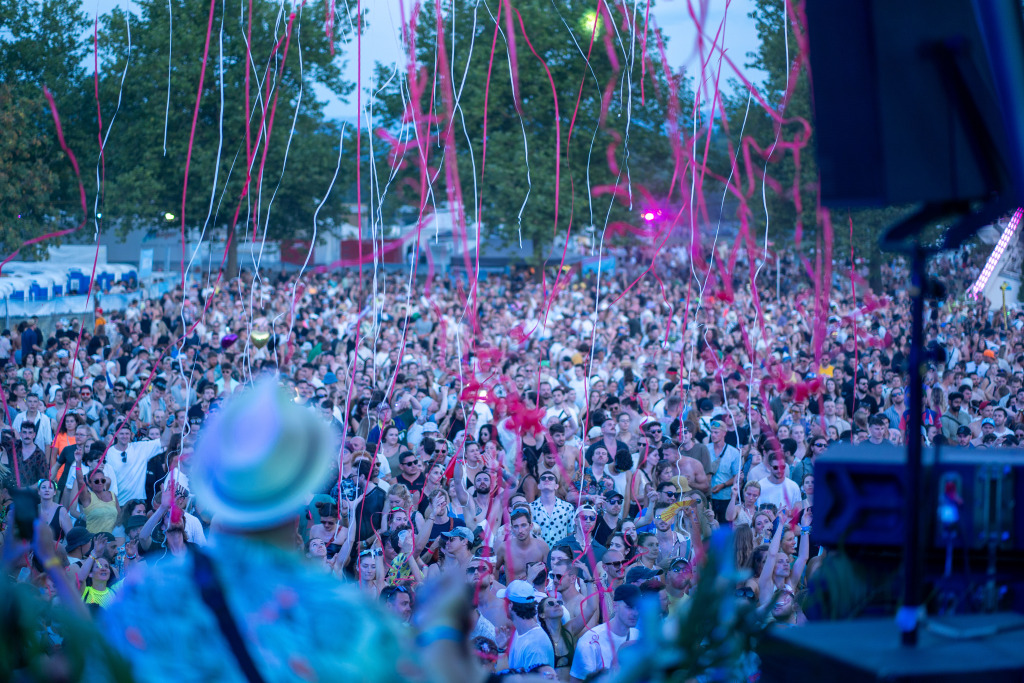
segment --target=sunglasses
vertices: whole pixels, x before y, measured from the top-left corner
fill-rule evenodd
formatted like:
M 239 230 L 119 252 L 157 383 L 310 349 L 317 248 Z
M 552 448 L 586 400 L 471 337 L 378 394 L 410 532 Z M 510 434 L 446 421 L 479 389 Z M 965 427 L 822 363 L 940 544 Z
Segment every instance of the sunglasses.
M 678 500 L 680 494 L 677 492 L 668 492 L 666 491 L 661 493 L 668 499 L 671 500 Z
M 582 521 L 591 522 L 595 522 L 596 520 L 596 516 L 590 515 L 580 515 L 579 519 Z
M 604 561 L 603 564 L 610 567 L 619 568 L 623 565 L 623 561 Z
M 607 501 L 608 505 L 620 505 L 624 502 L 622 498 L 614 498 Z
M 823 448 L 827 447 L 828 444 L 825 442 L 815 442 L 814 446 L 819 448 Z
M 410 460 L 405 462 L 399 463 L 404 467 L 413 466 L 417 464 L 417 461 L 414 460 Z
M 478 573 L 482 574 L 487 572 L 486 568 L 482 566 L 469 566 L 466 570 L 466 575 L 473 575 Z
M 96 478 L 91 481 L 95 485 L 101 485 L 107 483 L 109 480 L 106 478 Z
M 539 481 L 543 482 L 544 481 L 557 481 L 556 477 L 552 476 L 541 476 L 539 480 Z

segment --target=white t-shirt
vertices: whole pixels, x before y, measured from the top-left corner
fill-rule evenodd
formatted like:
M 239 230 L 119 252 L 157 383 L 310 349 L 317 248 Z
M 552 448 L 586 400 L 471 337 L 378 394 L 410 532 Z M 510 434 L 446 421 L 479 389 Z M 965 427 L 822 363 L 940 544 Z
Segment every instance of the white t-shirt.
M 612 633 L 609 624 L 601 624 L 585 632 L 578 641 L 570 672 L 571 677 L 583 680 L 597 672 L 613 668 L 613 663 L 617 664 L 619 651 L 627 642 L 636 641 L 639 637 L 639 630 L 631 627 L 627 636 L 617 636 Z
M 769 478 L 765 477 L 759 481 L 761 492 L 757 502 L 759 506 L 763 504 L 774 504 L 777 509 L 787 508 L 792 510 L 795 504 L 801 501 L 802 497 L 799 486 L 789 478 L 784 478 L 781 484 L 773 484 Z
M 139 442 L 129 443 L 126 450 L 122 451 L 115 445 L 108 450 L 105 458 L 104 471 L 111 475 L 116 485 L 115 494 L 120 502 L 135 499 L 146 499 L 145 486 L 147 466 L 148 461 L 163 450 L 161 439 L 152 439 Z
M 547 634 L 539 624 L 522 635 L 517 632 L 513 635 L 512 642 L 509 652 L 509 669 L 529 669 L 538 665 L 546 665 L 554 667 L 555 656 L 552 642 Z
M 27 411 L 19 414 L 14 418 L 12 425 L 12 429 L 20 438 L 20 433 L 21 427 L 24 422 L 35 422 L 37 429 L 37 435 L 34 441 L 37 447 L 45 452 L 51 445 L 54 439 L 52 431 L 50 418 L 41 412 L 37 413 L 34 420 L 27 417 Z

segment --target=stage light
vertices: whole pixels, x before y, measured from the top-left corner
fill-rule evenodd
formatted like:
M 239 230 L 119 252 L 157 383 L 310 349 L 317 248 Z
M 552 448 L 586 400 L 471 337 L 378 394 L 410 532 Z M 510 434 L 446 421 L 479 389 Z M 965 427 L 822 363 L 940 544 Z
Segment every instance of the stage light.
M 967 295 L 975 299 L 979 298 L 1014 235 L 1024 215 L 1024 206 L 1016 210 L 999 239 L 988 259 L 981 273 L 975 282 L 967 289 Z
M 166 212 L 164 215 L 165 220 L 168 221 L 173 221 L 175 220 L 175 216 L 174 214 L 170 212 Z
M 652 212 L 649 211 L 643 214 L 644 221 L 645 220 L 649 222 L 654 220 L 655 216 L 656 215 Z

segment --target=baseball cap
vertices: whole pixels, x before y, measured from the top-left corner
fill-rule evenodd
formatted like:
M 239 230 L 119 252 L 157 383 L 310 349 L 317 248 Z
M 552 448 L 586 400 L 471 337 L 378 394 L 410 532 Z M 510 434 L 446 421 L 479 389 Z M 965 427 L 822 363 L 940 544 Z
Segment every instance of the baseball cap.
M 628 584 L 643 582 L 656 577 L 660 575 L 660 572 L 643 566 L 634 566 L 627 571 L 625 578 L 625 582 Z
M 966 436 L 972 434 L 971 429 L 965 425 L 961 425 L 957 430 L 957 435 Z
M 496 595 L 500 599 L 506 599 L 512 602 L 523 604 L 529 604 L 534 602 L 539 598 L 545 598 L 546 594 L 536 591 L 531 583 L 521 580 L 512 580 L 505 589 L 498 590 Z
M 990 425 L 995 426 L 995 421 L 991 418 L 986 418 L 982 420 L 982 426 L 986 425 Z
M 438 425 L 434 422 L 428 422 L 423 425 L 422 430 L 424 433 L 433 432 L 438 432 L 439 430 Z
M 624 500 L 624 496 L 613 489 L 610 489 L 603 494 L 604 499 L 609 501 L 616 498 L 620 500 Z
M 617 587 L 614 592 L 613 597 L 613 602 L 624 602 L 630 607 L 636 607 L 641 597 L 641 591 L 638 587 L 630 583 L 626 583 Z
M 471 530 L 464 526 L 456 526 L 451 530 L 440 533 L 447 538 L 452 538 L 457 537 L 465 539 L 468 543 L 473 543 L 474 539 L 474 535 Z

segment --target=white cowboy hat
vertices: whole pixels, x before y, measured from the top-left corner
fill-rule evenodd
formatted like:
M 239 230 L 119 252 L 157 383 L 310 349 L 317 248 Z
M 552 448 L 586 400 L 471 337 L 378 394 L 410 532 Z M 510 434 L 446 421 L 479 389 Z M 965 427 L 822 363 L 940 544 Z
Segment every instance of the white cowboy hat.
M 297 514 L 313 494 L 324 485 L 331 460 L 336 456 L 338 449 L 329 426 L 313 412 L 295 403 L 270 379 L 234 397 L 204 425 L 192 459 L 191 483 L 197 501 L 213 514 L 215 524 L 228 529 L 252 530 L 273 528 Z

